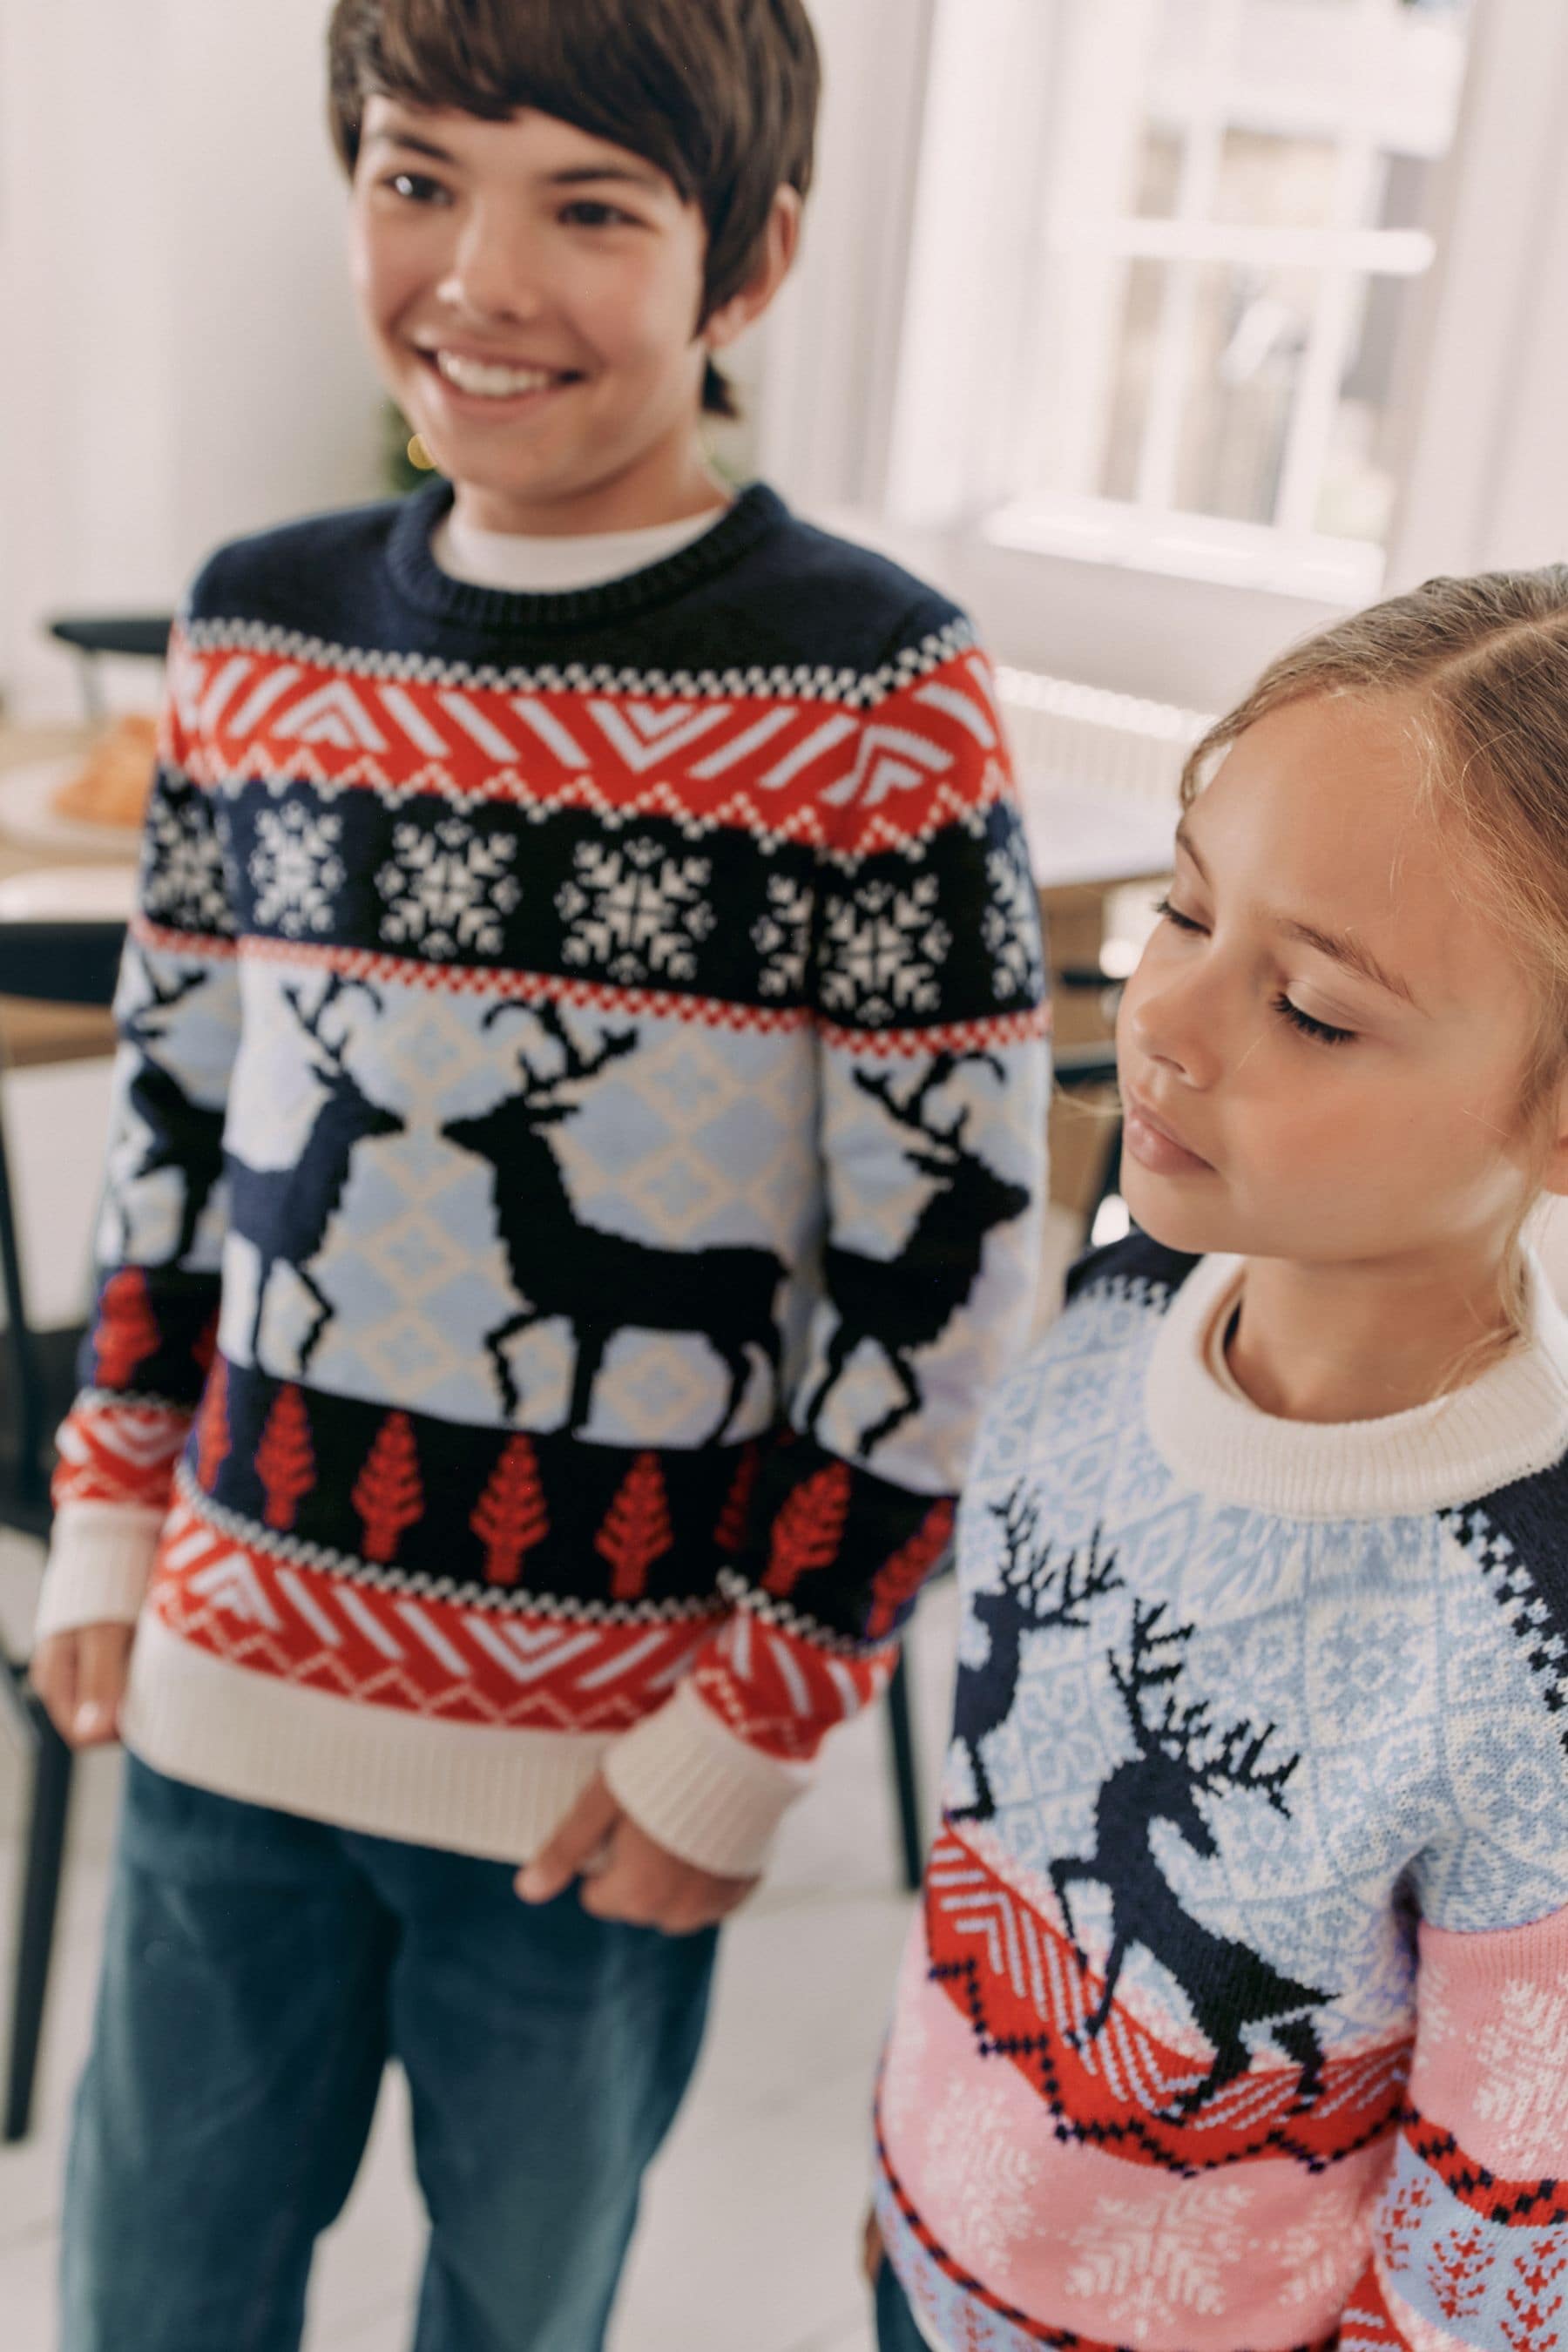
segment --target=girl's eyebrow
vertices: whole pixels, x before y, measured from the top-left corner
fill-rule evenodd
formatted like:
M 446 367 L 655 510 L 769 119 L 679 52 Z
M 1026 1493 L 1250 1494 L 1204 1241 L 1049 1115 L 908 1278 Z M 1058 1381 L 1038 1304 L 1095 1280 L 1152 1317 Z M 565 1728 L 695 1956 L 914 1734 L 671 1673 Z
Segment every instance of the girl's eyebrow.
M 1385 969 L 1363 943 L 1350 934 L 1331 932 L 1313 925 L 1294 919 L 1282 919 L 1279 926 L 1287 936 L 1310 947 L 1415 1009 L 1420 1009 L 1407 984 Z M 1211 879 L 1184 822 L 1176 829 L 1175 845 L 1188 856 L 1205 884 Z
M 1415 1009 L 1415 1001 L 1408 986 L 1398 976 L 1388 971 L 1363 943 L 1350 935 L 1326 932 L 1314 926 L 1295 920 L 1286 920 L 1281 927 L 1286 934 L 1341 964 Z

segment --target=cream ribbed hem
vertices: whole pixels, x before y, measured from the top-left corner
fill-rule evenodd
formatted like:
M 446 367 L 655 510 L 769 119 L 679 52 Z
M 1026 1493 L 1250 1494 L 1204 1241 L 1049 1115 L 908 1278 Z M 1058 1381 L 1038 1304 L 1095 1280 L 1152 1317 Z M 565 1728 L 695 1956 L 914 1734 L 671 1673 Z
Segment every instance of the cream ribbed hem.
M 363 1832 L 516 1864 L 529 1860 L 553 1832 L 597 1770 L 607 1743 L 605 1737 L 460 1724 L 338 1697 L 229 1664 L 182 1639 L 149 1612 L 138 1626 L 121 1726 L 126 1747 L 153 1769 L 219 1793 Z
M 56 1515 L 36 1619 L 35 1639 L 99 1622 L 134 1623 L 142 1609 L 163 1519 L 163 1511 L 122 1505 L 80 1502 L 63 1505 Z
M 1371 1421 L 1310 1424 L 1271 1416 L 1217 1382 L 1206 1357 L 1212 1322 L 1240 1278 L 1243 1261 L 1230 1256 L 1206 1258 L 1189 1275 L 1168 1308 L 1153 1342 L 1147 1379 L 1147 1418 L 1154 1444 L 1179 1478 L 1215 1499 L 1298 1518 L 1361 1518 L 1429 1512 L 1478 1498 L 1549 1466 L 1568 1452 L 1568 1326 L 1533 1258 L 1528 1258 L 1527 1339 L 1476 1381 L 1420 1408 Z
M 812 1767 L 771 1758 L 729 1731 L 686 1681 L 660 1710 L 616 1739 L 605 1759 L 605 1778 L 622 1807 L 650 1837 L 682 1859 L 716 1874 L 746 1879 L 762 1874 L 782 1816 L 813 1780 Z

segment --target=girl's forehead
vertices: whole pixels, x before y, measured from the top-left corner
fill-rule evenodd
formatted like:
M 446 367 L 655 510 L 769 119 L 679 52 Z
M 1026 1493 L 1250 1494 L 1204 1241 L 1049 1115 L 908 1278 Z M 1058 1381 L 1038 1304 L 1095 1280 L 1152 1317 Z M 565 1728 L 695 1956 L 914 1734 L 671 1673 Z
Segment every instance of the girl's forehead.
M 1495 902 L 1483 856 L 1458 820 L 1436 804 L 1429 787 L 1426 747 L 1417 706 L 1386 698 L 1361 702 L 1320 698 L 1271 711 L 1239 737 L 1188 814 L 1183 829 L 1218 891 L 1244 900 L 1282 935 L 1308 930 L 1358 939 L 1425 1010 L 1470 1013 L 1516 999 L 1526 979 L 1519 950 Z

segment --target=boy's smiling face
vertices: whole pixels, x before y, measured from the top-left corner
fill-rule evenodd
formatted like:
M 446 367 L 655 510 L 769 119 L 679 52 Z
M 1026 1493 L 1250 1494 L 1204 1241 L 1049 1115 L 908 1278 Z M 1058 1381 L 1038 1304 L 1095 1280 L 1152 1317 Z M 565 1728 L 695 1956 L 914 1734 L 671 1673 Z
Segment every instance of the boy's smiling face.
M 479 529 L 550 534 L 638 528 L 679 520 L 717 503 L 697 435 L 705 361 L 762 309 L 773 288 L 760 283 L 705 322 L 700 331 L 707 235 L 702 215 L 654 163 L 559 120 L 525 110 L 500 121 L 373 96 L 367 99 L 353 190 L 353 258 L 361 310 L 385 382 L 440 468 L 454 481 L 463 515 Z M 776 223 L 773 239 L 782 278 L 794 236 Z

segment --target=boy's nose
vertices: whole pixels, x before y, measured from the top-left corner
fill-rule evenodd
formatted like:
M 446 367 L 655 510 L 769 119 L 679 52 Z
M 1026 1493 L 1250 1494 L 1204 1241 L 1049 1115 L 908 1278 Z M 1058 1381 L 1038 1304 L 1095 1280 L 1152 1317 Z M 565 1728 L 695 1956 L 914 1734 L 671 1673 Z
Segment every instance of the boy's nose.
M 530 240 L 514 218 L 506 221 L 478 206 L 464 224 L 447 270 L 437 289 L 438 298 L 453 308 L 487 321 L 536 319 L 543 305 Z

